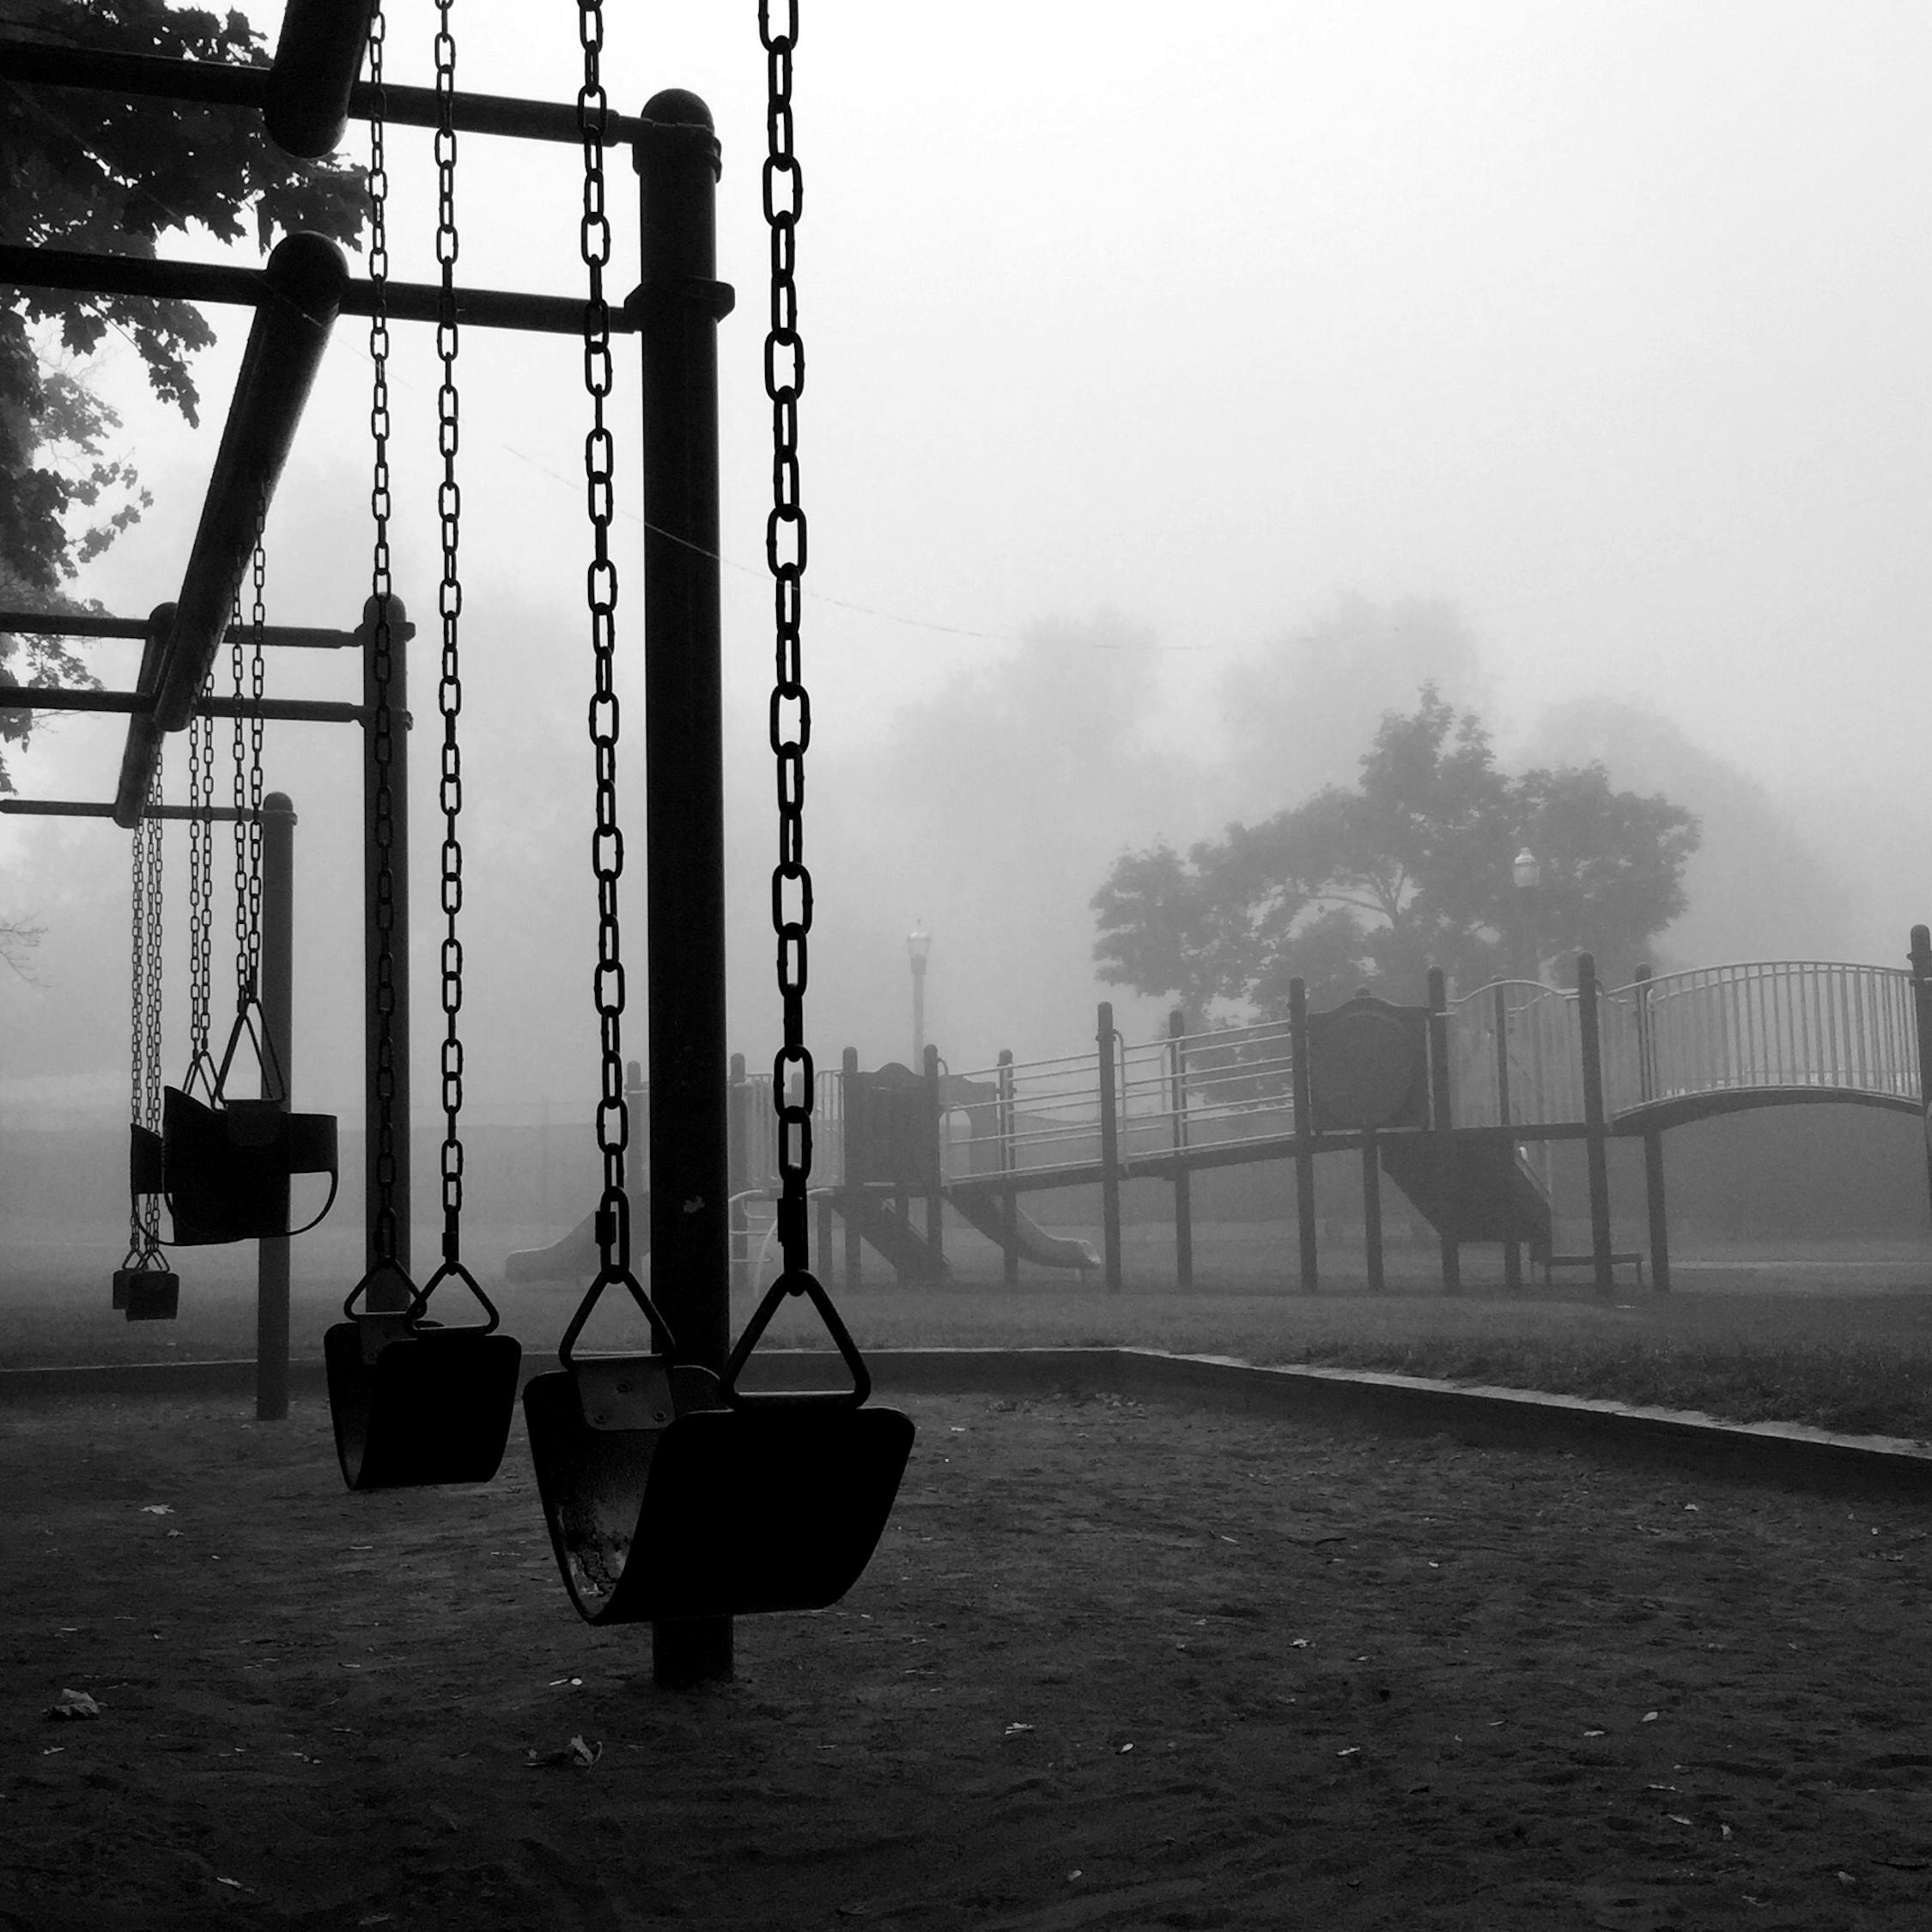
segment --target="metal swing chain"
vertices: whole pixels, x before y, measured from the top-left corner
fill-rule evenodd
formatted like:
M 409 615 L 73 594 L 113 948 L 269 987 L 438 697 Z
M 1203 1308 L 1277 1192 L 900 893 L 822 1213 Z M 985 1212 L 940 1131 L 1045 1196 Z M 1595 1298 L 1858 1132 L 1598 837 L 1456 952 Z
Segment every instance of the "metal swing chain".
M 620 1279 L 630 1272 L 630 1229 L 624 1170 L 630 1130 L 621 1035 L 625 993 L 619 920 L 619 885 L 624 857 L 616 792 L 620 712 L 614 677 L 617 577 L 609 544 L 614 510 L 614 447 L 604 411 L 614 384 L 609 309 L 603 279 L 611 257 L 611 230 L 605 206 L 604 147 L 609 103 L 599 74 L 605 33 L 601 0 L 579 0 L 579 29 L 584 59 L 577 112 L 585 164 L 580 249 L 589 282 L 584 326 L 584 381 L 592 407 L 592 426 L 584 443 L 586 500 L 594 550 L 586 579 L 595 682 L 587 720 L 594 760 L 595 813 L 592 856 L 598 895 L 598 948 L 592 988 L 600 1040 L 600 1089 L 595 1129 L 604 1175 L 598 1224 L 601 1278 Z
M 149 872 L 146 846 L 149 821 L 145 816 L 136 824 L 131 841 L 131 1118 L 135 1125 L 145 1125 L 147 1086 L 149 919 L 145 899 Z M 145 1248 L 145 1211 L 142 1197 L 130 1191 L 130 1246 L 125 1267 L 133 1265 Z
M 231 672 L 237 707 L 234 725 L 234 865 L 237 1013 L 258 1001 L 261 926 L 261 826 L 263 722 L 259 708 L 264 690 L 264 649 L 265 559 L 262 539 L 262 516 L 258 507 L 252 571 L 252 604 L 250 620 L 252 634 L 252 661 L 244 650 L 240 593 L 235 598 L 231 640 Z M 242 716 L 244 698 L 252 698 L 255 708 L 248 719 Z
M 398 1174 L 395 1109 L 397 1085 L 395 1025 L 396 998 L 393 760 L 395 721 L 390 697 L 394 669 L 390 601 L 392 582 L 389 525 L 392 507 L 388 446 L 391 426 L 387 371 L 390 342 L 386 300 L 389 264 L 386 231 L 386 102 L 383 63 L 386 27 L 380 4 L 372 10 L 368 28 L 368 74 L 372 93 L 370 126 L 368 277 L 372 297 L 369 342 L 372 377 L 370 426 L 374 454 L 370 502 L 374 528 L 371 582 L 372 751 L 376 774 L 373 835 L 376 852 L 375 923 L 377 939 L 375 968 L 377 1144 L 375 1170 L 378 1198 L 374 1219 L 374 1252 L 379 1263 L 395 1264 L 399 1247 L 396 1190 Z
M 804 1004 L 812 908 L 811 879 L 804 858 L 805 756 L 811 732 L 810 702 L 802 671 L 802 579 L 806 562 L 806 519 L 801 503 L 797 443 L 798 405 L 804 385 L 805 361 L 794 280 L 796 224 L 802 209 L 802 172 L 793 149 L 792 62 L 798 31 L 798 0 L 789 0 L 785 26 L 774 29 L 771 0 L 760 0 L 759 32 L 768 58 L 768 154 L 762 174 L 762 204 L 770 243 L 770 312 L 764 354 L 764 385 L 773 409 L 773 507 L 767 523 L 766 553 L 775 592 L 775 675 L 770 705 L 770 744 L 775 760 L 780 849 L 771 883 L 777 975 L 783 1013 L 783 1044 L 774 1060 L 773 1084 L 781 1187 L 777 1218 L 784 1271 L 803 1276 L 809 1269 L 808 1183 L 811 1172 L 814 1070 L 805 1041 Z
M 213 824 L 210 816 L 213 796 L 213 720 L 204 708 L 191 721 L 188 729 L 190 762 L 189 803 L 192 811 L 189 831 L 190 907 L 189 938 L 191 993 L 189 1071 L 184 1084 L 191 1087 L 197 1072 L 212 1086 L 210 1050 L 211 1020 L 211 939 L 213 908 Z M 204 697 L 211 688 L 211 677 L 204 684 Z
M 463 988 L 463 954 L 457 926 L 462 899 L 462 851 L 458 831 L 462 788 L 458 723 L 462 699 L 459 640 L 461 590 L 458 569 L 460 499 L 455 465 L 459 444 L 459 397 L 455 377 L 459 338 L 454 273 L 459 246 L 454 204 L 457 143 L 453 122 L 455 44 L 450 26 L 453 0 L 438 0 L 434 55 L 438 118 L 434 143 L 438 186 L 436 253 L 440 270 L 435 337 L 442 376 L 437 394 L 438 447 L 444 467 L 437 496 L 443 560 L 438 600 L 441 634 L 438 705 L 444 724 L 439 792 L 443 817 L 440 903 L 446 923 L 440 957 L 441 1005 L 447 1024 L 441 1055 L 441 1097 L 446 1126 L 441 1151 L 444 1266 L 459 1268 L 465 1151 L 458 1130 L 463 1099 L 463 1047 L 459 1028 Z
M 157 750 L 147 810 L 138 835 L 145 838 L 145 1022 L 139 1119 L 151 1131 L 159 1132 L 162 1118 L 163 936 L 164 917 L 163 828 L 160 812 L 163 793 L 161 756 Z M 152 1255 L 160 1246 L 160 1195 L 151 1194 L 145 1200 L 143 1233 L 145 1251 Z

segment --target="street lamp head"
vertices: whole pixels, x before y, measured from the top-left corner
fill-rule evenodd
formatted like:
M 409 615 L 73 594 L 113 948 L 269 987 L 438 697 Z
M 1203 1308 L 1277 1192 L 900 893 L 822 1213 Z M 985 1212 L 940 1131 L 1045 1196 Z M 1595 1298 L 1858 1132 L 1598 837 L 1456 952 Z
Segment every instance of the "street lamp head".
M 1512 863 L 1512 874 L 1516 888 L 1523 890 L 1534 890 L 1540 883 L 1540 864 L 1534 853 L 1526 846 L 1519 851 Z
M 927 963 L 932 945 L 932 935 L 925 930 L 921 920 L 908 935 L 907 940 L 908 956 L 914 971 L 923 970 Z

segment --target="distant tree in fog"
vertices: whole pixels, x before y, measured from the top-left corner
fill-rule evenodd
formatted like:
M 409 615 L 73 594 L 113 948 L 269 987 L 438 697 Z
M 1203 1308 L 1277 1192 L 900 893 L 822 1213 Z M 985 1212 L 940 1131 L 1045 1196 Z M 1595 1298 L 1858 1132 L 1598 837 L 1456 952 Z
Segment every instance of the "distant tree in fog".
M 1453 605 L 1437 598 L 1406 598 L 1379 604 L 1351 593 L 1319 615 L 1281 632 L 1255 659 L 1243 659 L 1225 672 L 1218 694 L 1227 752 L 1218 777 L 1227 811 L 1264 813 L 1279 805 L 1285 770 L 1307 788 L 1349 781 L 1358 748 L 1369 740 L 1384 713 L 1405 703 L 1425 683 L 1456 706 L 1485 711 L 1488 692 L 1478 641 Z
M 1440 965 L 1463 990 L 1510 974 L 1534 974 L 1581 949 L 1593 951 L 1604 972 L 1619 975 L 1643 957 L 1648 941 L 1686 908 L 1681 873 L 1699 838 L 1696 818 L 1663 797 L 1615 791 L 1601 765 L 1534 769 L 1513 777 L 1498 769 L 1487 732 L 1473 712 L 1459 714 L 1427 683 L 1413 714 L 1385 714 L 1352 790 L 1333 786 L 1255 825 L 1231 824 L 1222 841 L 1196 844 L 1184 858 L 1164 844 L 1122 856 L 1091 902 L 1100 927 L 1095 954 L 1103 978 L 1151 996 L 1177 996 L 1196 1024 L 1220 1000 L 1265 1014 L 1285 1012 L 1291 978 L 1303 978 L 1318 1008 L 1346 999 L 1360 987 L 1402 1002 L 1422 998 L 1428 966 Z M 1533 891 L 1517 886 L 1512 863 L 1525 846 L 1535 854 L 1540 874 Z
M 30 919 L 0 918 L 0 961 L 22 980 L 31 980 L 28 964 L 33 952 L 45 935 L 45 929 Z

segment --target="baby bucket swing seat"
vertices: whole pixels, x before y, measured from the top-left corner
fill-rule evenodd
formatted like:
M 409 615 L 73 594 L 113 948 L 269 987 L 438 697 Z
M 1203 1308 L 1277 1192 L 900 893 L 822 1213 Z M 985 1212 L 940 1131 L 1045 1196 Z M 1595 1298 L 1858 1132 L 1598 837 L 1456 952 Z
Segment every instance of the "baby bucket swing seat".
M 615 575 L 609 559 L 609 438 L 603 427 L 610 353 L 601 278 L 609 248 L 608 224 L 591 217 L 602 206 L 600 14 L 588 0 L 580 118 L 586 133 L 586 386 L 591 395 L 592 631 L 597 682 L 590 717 L 598 774 L 593 864 L 598 883 L 599 948 L 596 983 L 605 1084 L 598 1122 L 605 1180 L 597 1224 L 602 1265 L 559 1344 L 560 1370 L 532 1378 L 524 1390 L 524 1411 L 547 1529 L 568 1592 L 579 1613 L 592 1624 L 664 1623 L 827 1607 L 857 1583 L 883 1534 L 911 1449 L 914 1425 L 900 1412 L 866 1406 L 871 1377 L 848 1330 L 805 1262 L 805 1205 L 810 1151 L 811 1060 L 803 1045 L 804 957 L 809 905 L 796 922 L 782 919 L 775 881 L 786 1044 L 777 1066 L 785 1267 L 748 1321 L 721 1374 L 684 1358 L 660 1310 L 630 1269 L 630 1208 L 623 1182 L 629 1127 L 620 1038 L 623 1005 L 617 901 L 623 848 L 616 799 L 617 704 L 613 682 Z M 851 1380 L 847 1389 L 760 1393 L 741 1386 L 752 1352 L 781 1303 L 796 1295 L 813 1302 Z M 774 738 L 782 772 L 803 760 L 803 735 L 779 743 L 781 715 L 804 701 L 796 671 L 796 591 L 803 561 L 802 513 L 787 495 L 776 521 L 797 526 L 798 561 L 772 563 L 780 579 L 781 688 L 773 701 Z M 579 1359 L 574 1347 L 601 1296 L 621 1286 L 649 1323 L 651 1352 Z M 784 879 L 802 880 L 802 782 L 787 789 L 781 778 Z M 790 214 L 767 194 L 774 234 L 775 314 L 789 310 Z M 761 9 L 775 100 L 789 96 L 790 36 L 774 34 Z M 711 290 L 709 260 L 647 263 L 673 286 Z M 796 463 L 787 428 L 778 454 L 779 489 L 796 492 Z M 681 123 L 671 141 L 699 135 L 683 120 L 689 97 L 663 95 Z M 773 107 L 772 140 L 789 140 L 790 113 Z M 768 353 L 768 388 L 796 400 Z M 801 1074 L 796 1104 L 785 1103 L 793 1073 Z
M 580 1616 L 599 1625 L 824 1608 L 843 1596 L 866 1569 L 889 1517 L 913 1443 L 914 1424 L 901 1412 L 866 1406 L 871 1380 L 856 1346 L 823 1290 L 812 1276 L 780 1276 L 741 1336 L 723 1376 L 677 1359 L 676 1341 L 647 1294 L 630 1274 L 605 1273 L 592 1287 L 559 1345 L 560 1370 L 531 1379 L 523 1404 L 545 1520 L 564 1584 Z M 841 1391 L 751 1392 L 738 1386 L 749 1357 L 780 1302 L 800 1292 L 813 1299 L 853 1382 Z M 625 1286 L 651 1324 L 653 1353 L 576 1359 L 573 1346 L 605 1287 Z
M 464 1175 L 461 1139 L 463 957 L 456 921 L 461 898 L 459 583 L 459 494 L 457 487 L 454 160 L 453 67 L 439 46 L 439 256 L 442 267 L 438 441 L 442 453 L 440 712 L 442 717 L 443 1091 L 443 1263 L 419 1291 L 404 1267 L 395 1148 L 409 1133 L 406 1110 L 398 1104 L 397 1075 L 402 1063 L 393 991 L 408 969 L 396 942 L 396 811 L 391 781 L 396 735 L 406 723 L 392 698 L 405 614 L 392 590 L 388 530 L 386 248 L 383 120 L 371 118 L 371 259 L 376 302 L 371 325 L 376 524 L 371 595 L 366 606 L 373 697 L 370 723 L 377 776 L 371 834 L 376 855 L 376 1189 L 372 1224 L 373 1265 L 343 1302 L 344 1320 L 325 1331 L 324 1352 L 335 1441 L 344 1481 L 353 1491 L 490 1481 L 499 1470 L 515 1411 L 522 1354 L 517 1340 L 499 1332 L 500 1313 L 459 1256 Z M 451 1280 L 467 1289 L 484 1311 L 483 1322 L 446 1326 L 428 1316 L 432 1296 Z M 369 78 L 380 100 L 383 27 L 378 13 L 369 30 Z

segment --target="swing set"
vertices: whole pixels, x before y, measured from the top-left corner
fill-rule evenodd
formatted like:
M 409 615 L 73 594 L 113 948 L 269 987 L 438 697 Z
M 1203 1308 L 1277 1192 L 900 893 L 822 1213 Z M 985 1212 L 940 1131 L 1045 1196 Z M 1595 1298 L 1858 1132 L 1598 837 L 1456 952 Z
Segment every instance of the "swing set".
M 276 715 L 351 717 L 364 727 L 368 1267 L 325 1340 L 332 1415 L 343 1478 L 355 1490 L 489 1480 L 502 1459 L 522 1368 L 518 1344 L 462 1258 L 463 899 L 458 348 L 463 324 L 569 333 L 581 339 L 591 427 L 584 442 L 592 560 L 586 577 L 594 682 L 588 713 L 595 775 L 596 957 L 592 987 L 599 1030 L 598 1269 L 558 1346 L 559 1365 L 523 1388 L 523 1406 L 549 1535 L 571 1601 L 586 1620 L 653 1624 L 660 1682 L 730 1674 L 732 1617 L 824 1607 L 862 1573 L 887 1521 L 914 1437 L 907 1416 L 871 1402 L 866 1362 L 824 1288 L 809 1270 L 807 1194 L 811 1162 L 812 1056 L 804 1042 L 811 883 L 803 849 L 810 700 L 802 670 L 802 584 L 807 526 L 799 492 L 798 405 L 805 381 L 793 268 L 803 174 L 793 148 L 792 65 L 798 9 L 761 2 L 769 149 L 762 199 L 770 245 L 765 385 L 773 424 L 773 497 L 765 551 L 774 587 L 775 676 L 770 702 L 779 856 L 771 878 L 783 1042 L 774 1060 L 783 1267 L 733 1345 L 730 1337 L 716 325 L 731 311 L 732 292 L 714 276 L 714 202 L 721 155 L 708 111 L 694 94 L 666 90 L 633 120 L 611 112 L 601 76 L 603 0 L 578 0 L 584 79 L 574 107 L 458 92 L 451 0 L 438 0 L 434 90 L 398 87 L 384 78 L 380 0 L 290 0 L 272 67 L 247 70 L 15 42 L 0 47 L 14 80 L 261 109 L 271 136 L 292 153 L 330 151 L 353 114 L 371 125 L 369 277 L 355 283 L 338 250 L 320 236 L 284 240 L 261 271 L 0 247 L 0 279 L 12 283 L 245 302 L 255 322 L 180 602 L 153 623 L 137 693 L 29 693 L 29 701 L 131 714 L 119 789 L 111 809 L 135 835 L 134 1209 L 130 1256 L 115 1280 L 130 1312 L 161 1302 L 164 1248 L 184 1241 L 263 1238 L 264 1249 L 290 1233 L 289 1176 L 326 1171 L 334 1194 L 334 1121 L 288 1112 L 285 1033 L 258 1023 L 261 720 Z M 374 386 L 372 594 L 359 633 L 365 674 L 362 707 L 275 706 L 261 696 L 258 561 L 253 687 L 227 708 L 204 688 L 337 313 L 368 315 Z M 407 782 L 403 652 L 409 630 L 391 588 L 386 355 L 392 320 L 433 321 L 441 379 L 440 634 L 442 1261 L 420 1288 L 409 1272 Z M 640 1279 L 624 1169 L 632 1132 L 623 1055 L 626 981 L 619 920 L 625 841 L 617 803 L 613 337 L 640 337 L 643 470 L 650 1285 Z M 572 142 L 584 157 L 581 299 L 458 289 L 454 208 L 459 131 Z M 191 741 L 222 708 L 252 722 L 248 789 L 236 792 L 239 1013 L 227 1053 L 208 1054 L 205 872 L 215 812 L 200 761 L 185 808 L 160 804 L 161 735 L 186 728 Z M 191 1072 L 180 1089 L 159 1090 L 161 849 L 156 820 L 191 819 L 192 993 Z M 392 283 L 387 275 L 385 133 L 388 125 L 433 128 L 438 184 L 435 286 Z M 842 1390 L 755 1388 L 750 1369 L 761 1337 L 786 1302 L 802 1297 L 816 1309 L 850 1377 Z M 605 160 L 628 146 L 639 174 L 642 281 L 615 303 Z M 603 1297 L 617 1290 L 643 1316 L 650 1346 L 640 1353 L 580 1353 L 579 1344 Z M 483 1311 L 477 1321 L 444 1326 L 430 1301 L 447 1285 L 465 1289 Z M 245 1042 L 262 1067 L 258 1100 L 228 1093 L 229 1067 Z M 170 1208 L 173 1241 L 161 1236 L 157 1200 Z

